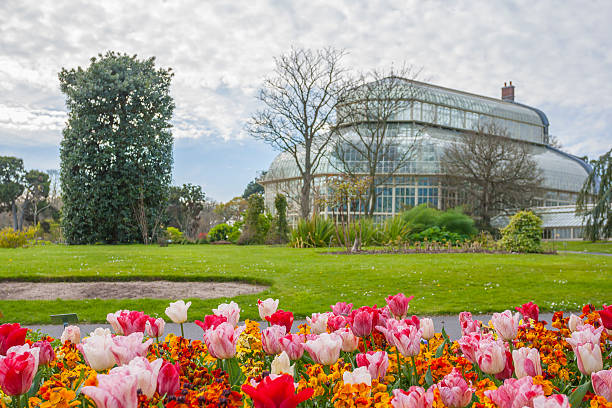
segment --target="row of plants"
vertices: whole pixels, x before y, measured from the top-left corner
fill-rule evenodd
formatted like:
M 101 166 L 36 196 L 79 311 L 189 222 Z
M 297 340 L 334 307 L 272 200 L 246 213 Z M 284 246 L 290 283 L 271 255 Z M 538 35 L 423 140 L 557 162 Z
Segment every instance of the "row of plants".
M 82 339 L 78 326 L 68 326 L 59 340 L 14 324 L 0 325 L 0 404 L 1 408 L 40 407 L 126 407 L 231 407 L 252 406 L 256 408 L 345 407 L 478 407 L 523 408 L 612 407 L 612 305 L 597 311 L 592 305 L 585 305 L 580 316 L 555 312 L 549 329 L 539 318 L 539 307 L 530 302 L 516 308 L 517 312 L 495 313 L 488 324 L 474 319 L 468 311 L 459 315 L 462 337 L 456 341 L 449 339 L 443 328 L 437 334 L 432 320 L 408 315 L 411 298 L 400 293 L 386 298 L 386 307 L 364 306 L 357 308 L 342 301 L 332 305 L 331 311 L 315 313 L 293 331 L 293 313 L 278 308 L 279 299 L 258 300 L 259 315 L 266 325 L 248 320 L 239 326 L 241 309 L 235 302 L 222 304 L 195 323 L 203 329 L 203 340 L 192 340 L 169 334 L 162 340 L 166 320 L 149 316 L 141 311 L 121 310 L 106 316 L 113 330 L 98 328 Z M 169 304 L 166 314 L 172 321 L 181 325 L 187 321 L 190 303 L 179 301 Z

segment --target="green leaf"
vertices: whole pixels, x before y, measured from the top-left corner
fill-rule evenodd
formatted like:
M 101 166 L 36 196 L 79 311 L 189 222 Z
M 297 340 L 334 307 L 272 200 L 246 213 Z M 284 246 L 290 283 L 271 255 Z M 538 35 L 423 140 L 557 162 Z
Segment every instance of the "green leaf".
M 435 358 L 439 358 L 442 357 L 444 350 L 444 348 L 447 342 L 444 340 L 437 349 L 436 351 Z
M 429 366 L 428 369 L 426 373 L 425 378 L 426 383 L 428 386 L 432 386 L 433 384 L 433 380 L 432 376 L 431 369 Z
M 577 407 L 581 404 L 584 397 L 591 387 L 591 381 L 587 381 L 587 382 L 575 388 L 572 394 L 570 395 L 569 400 L 571 406 L 573 407 Z

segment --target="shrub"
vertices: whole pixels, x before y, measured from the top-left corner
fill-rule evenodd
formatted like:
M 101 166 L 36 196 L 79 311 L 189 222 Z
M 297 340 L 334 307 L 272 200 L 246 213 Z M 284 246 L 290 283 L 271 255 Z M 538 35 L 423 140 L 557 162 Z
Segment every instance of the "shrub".
M 270 227 L 271 216 L 264 214 L 264 198 L 259 194 L 252 194 L 248 199 L 248 207 L 246 212 L 244 228 L 238 239 L 237 243 L 242 245 L 249 244 L 263 244 L 267 233 Z
M 168 236 L 172 243 L 182 243 L 184 240 L 183 232 L 181 232 L 178 228 L 172 227 L 167 227 L 166 230 Z
M 444 229 L 437 226 L 434 226 L 422 231 L 418 233 L 410 234 L 410 240 L 415 241 L 424 241 L 446 243 L 448 242 L 455 243 L 458 241 L 462 242 L 467 238 L 462 235 Z
M 223 241 L 230 241 L 235 242 L 229 237 L 237 231 L 239 232 L 238 227 L 231 226 L 225 223 L 222 223 L 217 225 L 210 229 L 208 233 L 208 238 L 210 242 Z
M 287 219 L 287 200 L 285 196 L 279 193 L 275 198 L 275 203 L 276 215 L 271 222 L 266 239 L 266 244 L 282 244 L 287 242 L 289 229 Z
M 541 252 L 542 248 L 541 244 L 542 230 L 542 220 L 531 211 L 520 211 L 511 218 L 509 224 L 501 230 L 502 237 L 500 243 L 502 247 L 508 251 L 515 252 L 522 252 L 526 253 Z
M 442 230 L 460 235 L 462 240 L 467 239 L 476 234 L 477 230 L 474 226 L 474 220 L 462 212 L 461 209 L 451 209 L 443 212 L 433 208 L 429 208 L 424 204 L 413 208 L 401 214 L 402 218 L 408 227 L 411 234 L 417 234 L 433 227 L 437 227 Z
M 343 226 L 340 224 L 336 225 L 336 241 L 341 241 L 336 243 L 340 246 L 344 246 L 349 248 L 354 244 L 356 236 L 358 236 L 360 232 L 361 234 L 360 246 L 365 245 L 365 246 L 376 245 L 379 241 L 380 231 L 371 219 L 362 218 L 357 221 L 348 225 L 348 244 L 346 241 L 344 236 L 345 234 Z
M 296 248 L 313 247 L 325 247 L 330 246 L 335 233 L 333 221 L 320 216 L 315 216 L 309 219 L 300 219 L 295 229 L 292 230 L 291 235 L 291 239 L 289 245 Z
M 208 238 L 208 234 L 204 232 L 200 232 L 198 235 L 197 243 L 200 244 L 207 244 L 209 243 Z
M 391 244 L 398 244 L 406 241 L 408 237 L 410 229 L 409 226 L 405 220 L 400 214 L 391 218 L 387 218 L 379 228 L 379 242 L 384 245 Z
M 7 227 L 0 230 L 0 248 L 14 248 L 25 247 L 33 243 L 34 238 L 37 232 L 37 228 L 30 227 L 23 231 L 17 231 L 9 227 Z
M 478 232 L 474 225 L 475 224 L 473 219 L 465 214 L 459 209 L 451 209 L 444 212 L 440 212 L 436 224 L 442 229 L 462 235 L 467 237 L 475 235 Z
M 435 226 L 438 216 L 439 211 L 433 208 L 429 208 L 426 204 L 422 204 L 407 211 L 401 214 L 401 216 L 409 228 L 411 233 L 418 233 L 423 231 L 428 228 Z

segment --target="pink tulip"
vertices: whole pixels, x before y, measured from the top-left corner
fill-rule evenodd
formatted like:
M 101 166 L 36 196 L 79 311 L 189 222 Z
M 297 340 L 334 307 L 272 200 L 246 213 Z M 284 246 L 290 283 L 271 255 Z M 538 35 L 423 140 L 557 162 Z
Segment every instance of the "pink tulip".
M 215 309 L 213 309 L 213 313 L 218 316 L 222 316 L 226 318 L 228 323 L 230 323 L 233 327 L 237 326 L 240 319 L 240 313 L 241 311 L 237 303 L 233 302 L 228 303 L 230 304 L 225 303 L 221 304 Z
M 327 321 L 327 325 L 328 327 L 331 331 L 335 331 L 346 327 L 348 323 L 348 319 L 345 316 L 341 315 L 336 315 L 332 314 L 328 317 Z
M 126 371 L 121 371 L 107 375 L 101 374 L 97 376 L 98 386 L 84 386 L 81 391 L 93 400 L 98 408 L 138 408 L 138 400 L 137 393 L 138 381 L 136 377 L 127 373 Z
M 146 323 L 145 328 L 145 334 L 150 337 L 158 338 L 162 336 L 164 332 L 165 326 L 165 322 L 163 318 L 159 318 L 155 319 L 149 317 Z
M 63 345 L 66 341 L 70 341 L 71 343 L 76 345 L 76 344 L 80 343 L 81 339 L 81 334 L 80 329 L 78 326 L 70 325 L 72 326 L 67 326 L 64 330 L 61 336 L 61 342 Z
M 211 328 L 215 328 L 216 327 L 220 324 L 226 322 L 227 322 L 227 320 L 224 316 L 210 315 L 206 315 L 204 319 L 204 321 L 196 320 L 193 322 L 205 331 Z
M 476 321 L 472 319 L 472 314 L 466 311 L 459 314 L 459 318 L 460 326 L 462 331 L 462 335 L 465 335 L 476 332 L 476 333 L 480 332 L 480 322 L 476 320 Z
M 579 316 L 572 314 L 571 314 L 568 321 L 568 327 L 572 333 L 573 332 L 574 332 L 582 329 L 584 325 L 582 320 Z
M 422 331 L 411 325 L 409 326 L 399 326 L 398 330 L 392 332 L 393 339 L 393 343 L 400 353 L 405 357 L 418 355 L 420 351 L 420 344 L 422 336 Z
M 539 317 L 539 309 L 538 305 L 532 302 L 529 302 L 524 304 L 520 307 L 516 307 L 515 309 L 522 314 L 524 319 L 526 320 L 531 319 L 537 322 Z
M 294 361 L 299 359 L 303 356 L 304 350 L 305 340 L 305 336 L 300 334 L 287 334 L 287 335 L 279 339 L 280 347 L 282 351 L 286 352 L 290 360 Z
M 457 341 L 464 356 L 467 359 L 473 364 L 477 364 L 476 352 L 478 349 L 478 345 L 482 339 L 489 338 L 487 339 L 492 339 L 491 335 L 478 332 L 471 332 L 471 333 L 464 335 Z
M 54 360 L 56 356 L 52 346 L 48 341 L 36 341 L 32 346 L 32 348 L 39 348 L 39 365 L 46 366 L 50 364 Z
M 372 379 L 377 379 L 381 380 L 385 375 L 389 366 L 389 361 L 387 353 L 384 351 L 370 351 L 366 353 L 357 354 L 356 358 L 356 362 L 359 367 L 366 367 L 370 374 Z
M 117 318 L 117 322 L 121 327 L 123 334 L 127 335 L 138 332 L 144 333 L 146 324 L 150 317 L 142 312 L 138 311 L 129 311 L 128 313 L 120 314 Z
M 114 313 L 108 313 L 107 316 L 107 320 L 108 322 L 111 326 L 114 332 L 118 335 L 124 335 L 124 333 L 121 325 L 118 320 L 121 316 L 127 315 L 130 311 L 128 310 L 120 310 Z
M 21 395 L 25 393 L 29 390 L 38 369 L 38 349 L 29 350 L 24 348 L 23 350 L 15 351 L 16 348 L 19 349 L 24 346 L 13 346 L 7 351 L 6 356 L 0 356 L 0 387 L 6 395 L 13 396 Z
M 153 340 L 149 339 L 143 343 L 144 335 L 142 332 L 135 332 L 126 336 L 116 336 L 111 338 L 112 342 L 110 346 L 110 349 L 118 365 L 123 365 L 127 364 L 136 357 L 143 357 L 147 355 L 148 348 L 152 344 Z
M 160 358 L 150 362 L 144 357 L 135 357 L 126 365 L 120 367 L 116 367 L 110 370 L 109 374 L 122 373 L 136 377 L 137 381 L 137 388 L 150 399 L 155 393 L 157 386 L 158 375 L 164 360 Z
M 507 341 L 511 341 L 517 336 L 520 318 L 520 314 L 516 313 L 515 312 L 514 316 L 510 310 L 507 310 L 502 313 L 494 313 L 492 317 L 491 321 L 496 331 L 501 338 Z
M 334 305 L 330 306 L 334 314 L 339 315 L 348 316 L 351 312 L 353 305 L 352 303 L 347 304 L 346 302 L 338 302 Z
M 484 373 L 491 374 L 497 374 L 503 371 L 506 365 L 506 349 L 504 343 L 499 340 L 493 340 L 488 338 L 484 338 L 479 342 L 475 357 L 480 368 Z
M 528 376 L 520 379 L 515 379 L 511 378 L 504 381 L 504 384 L 495 390 L 488 390 L 484 392 L 486 396 L 501 408 L 520 408 L 532 406 L 532 400 L 539 396 L 544 396 L 544 392 L 541 385 L 533 383 L 533 378 Z
M 261 335 L 262 345 L 264 350 L 267 354 L 274 355 L 281 353 L 282 351 L 280 340 L 283 337 L 287 334 L 285 326 L 274 325 L 262 330 Z
M 209 352 L 212 356 L 218 359 L 228 359 L 234 357 L 236 353 L 236 344 L 240 333 L 244 330 L 244 326 L 236 328 L 229 322 L 219 324 L 217 327 L 208 329 L 204 334 L 204 339 Z
M 434 397 L 432 388 L 426 391 L 423 387 L 413 386 L 406 391 L 399 389 L 394 389 L 391 404 L 393 408 L 432 408 Z
M 328 319 L 330 314 L 326 313 L 313 313 L 311 317 L 306 317 L 307 322 L 310 327 L 312 334 L 321 334 L 327 332 L 327 325 Z
M 612 401 L 612 369 L 608 370 L 604 370 L 592 373 L 591 377 L 593 389 L 596 394 L 604 397 L 607 401 Z
M 471 401 L 473 391 L 466 382 L 461 373 L 457 368 L 453 368 L 453 370 L 440 381 L 436 386 L 440 392 L 440 395 L 443 403 L 450 408 L 462 408 L 468 405 Z
M 393 334 L 394 333 L 404 328 L 408 327 L 408 320 L 403 320 L 399 321 L 395 318 L 386 320 L 384 326 L 376 326 L 377 330 L 384 334 L 387 341 L 391 346 L 395 346 L 395 338 Z
M 342 340 L 342 351 L 347 352 L 353 352 L 358 349 L 359 342 L 359 338 L 355 336 L 350 328 L 346 328 L 337 329 L 334 333 L 338 335 Z
M 539 350 L 524 347 L 517 350 L 513 350 L 512 357 L 514 364 L 516 376 L 519 379 L 528 376 L 535 377 L 533 376 L 542 375 L 542 371 Z
M 83 355 L 85 360 L 93 370 L 100 371 L 113 367 L 117 362 L 111 349 L 113 343 L 111 335 L 108 329 L 97 328 L 91 335 L 91 336 L 84 339 L 77 347 Z
M 580 328 L 572 333 L 570 338 L 565 339 L 570 345 L 575 353 L 577 353 L 577 347 L 584 344 L 588 343 L 594 345 L 599 345 L 600 341 L 601 334 L 604 328 L 602 327 L 596 329 L 591 325 L 587 324 L 580 327 Z
M 576 351 L 577 364 L 581 373 L 585 375 L 590 375 L 594 372 L 601 371 L 603 368 L 603 360 L 600 346 L 597 344 L 585 343 L 585 344 L 577 346 Z
M 258 307 L 259 315 L 262 320 L 265 320 L 265 318 L 270 316 L 275 313 L 277 309 L 279 304 L 279 300 L 277 299 L 268 298 L 263 301 L 258 299 Z
M 370 335 L 378 319 L 379 310 L 365 306 L 351 312 L 349 319 L 350 326 L 355 336 L 360 337 L 364 337 Z
M 304 348 L 308 352 L 310 356 L 316 363 L 324 365 L 331 365 L 337 362 L 339 358 L 342 345 L 342 340 L 338 335 L 326 333 L 323 333 L 314 340 L 308 340 L 305 344 Z
M 562 394 L 553 394 L 548 397 L 542 396 L 537 396 L 532 400 L 533 408 L 570 408 L 569 400 L 567 396 Z
M 429 340 L 433 338 L 435 335 L 434 327 L 434 323 L 432 319 L 430 318 L 424 318 L 420 320 L 420 324 L 419 327 L 422 331 L 422 335 L 425 340 Z
M 385 299 L 387 303 L 389 308 L 393 314 L 396 318 L 401 319 L 405 317 L 409 306 L 409 302 L 415 297 L 411 295 L 408 299 L 403 293 L 398 293 L 397 295 L 389 296 Z
M 164 361 L 162 365 L 157 378 L 157 392 L 161 395 L 174 395 L 178 390 L 180 386 L 180 367 L 178 363 L 172 364 L 168 362 Z
M 500 372 L 496 374 L 495 373 L 495 378 L 499 380 L 504 380 L 512 377 L 514 372 L 514 367 L 513 360 L 511 352 L 507 349 L 505 351 L 505 362 L 504 369 Z

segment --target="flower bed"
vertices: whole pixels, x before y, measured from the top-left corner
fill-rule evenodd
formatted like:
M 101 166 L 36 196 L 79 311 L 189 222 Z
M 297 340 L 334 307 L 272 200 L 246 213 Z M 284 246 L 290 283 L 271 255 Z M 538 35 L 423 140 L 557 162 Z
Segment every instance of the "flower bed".
M 539 318 L 537 305 L 529 303 L 517 308 L 518 313 L 495 313 L 488 325 L 473 319 L 467 311 L 459 315 L 463 337 L 452 342 L 443 331 L 436 333 L 431 319 L 420 319 L 407 313 L 410 299 L 400 294 L 388 297 L 385 308 L 365 306 L 354 310 L 352 304 L 336 303 L 329 312 L 314 314 L 292 334 L 293 313 L 278 309 L 278 300 L 268 299 L 259 302 L 259 314 L 269 323 L 262 331 L 258 322 L 248 321 L 239 326 L 240 310 L 237 303 L 223 304 L 197 323 L 203 330 L 203 342 L 169 334 L 162 342 L 165 321 L 137 311 L 120 311 L 107 315 L 113 330 L 98 328 L 83 339 L 77 326 L 68 326 L 59 340 L 23 328 L 17 323 L 0 325 L 0 406 L 5 407 L 192 407 L 323 407 L 492 407 L 513 408 L 532 407 L 612 407 L 612 305 L 597 311 L 591 304 L 584 307 L 580 316 L 554 313 L 551 330 Z M 190 304 L 179 301 L 168 306 L 166 313 L 171 321 L 185 323 Z

